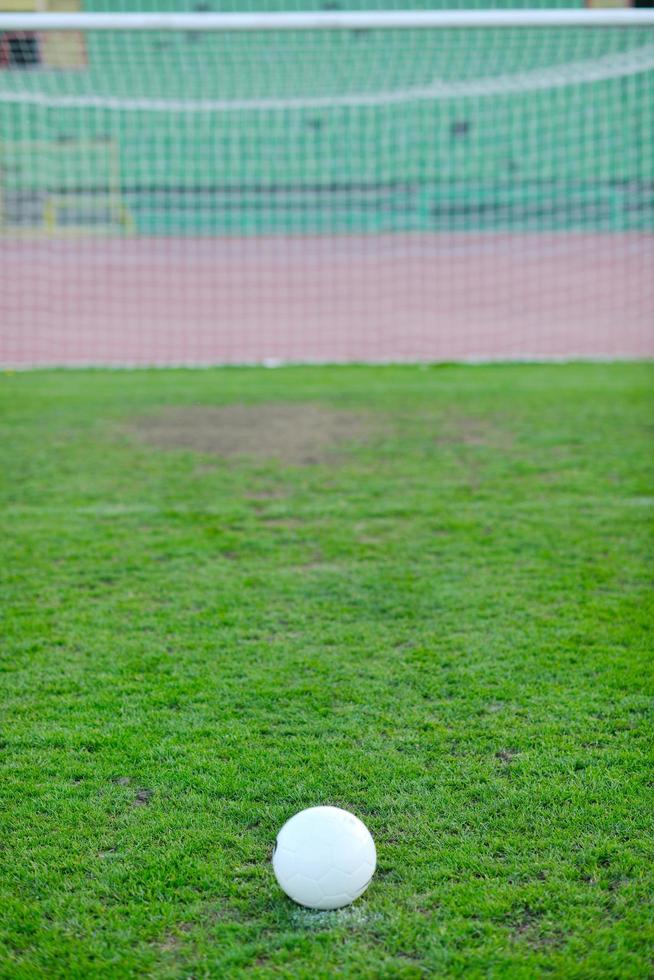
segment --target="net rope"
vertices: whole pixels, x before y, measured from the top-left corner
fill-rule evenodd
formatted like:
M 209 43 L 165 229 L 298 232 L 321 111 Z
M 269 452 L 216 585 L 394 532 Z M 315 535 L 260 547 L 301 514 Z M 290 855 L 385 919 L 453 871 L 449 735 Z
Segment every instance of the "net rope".
M 221 99 L 193 100 L 189 99 L 121 98 L 100 95 L 52 96 L 44 92 L 0 92 L 0 102 L 40 106 L 47 108 L 94 108 L 121 111 L 201 113 L 280 111 L 299 109 L 382 106 L 414 102 L 466 98 L 490 98 L 500 95 L 516 95 L 618 79 L 654 70 L 654 44 L 645 44 L 626 53 L 609 54 L 596 58 L 548 68 L 450 83 L 437 77 L 427 85 L 404 90 L 297 98 Z

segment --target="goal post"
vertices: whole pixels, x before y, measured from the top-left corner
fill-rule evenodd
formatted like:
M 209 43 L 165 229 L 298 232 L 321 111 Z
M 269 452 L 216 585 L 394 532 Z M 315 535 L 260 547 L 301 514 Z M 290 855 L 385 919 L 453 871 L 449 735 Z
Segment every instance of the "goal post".
M 654 26 L 654 10 L 642 7 L 635 8 L 555 9 L 498 9 L 320 11 L 295 12 L 173 13 L 0 13 L 0 30 L 71 31 L 99 31 L 238 32 L 382 30 L 565 27 L 621 27 L 626 28 Z
M 17 38 L 0 60 L 0 288 L 3 292 L 0 363 L 226 363 L 276 361 L 429 360 L 487 357 L 638 356 L 654 354 L 654 130 L 654 9 L 342 11 L 257 13 L 0 13 L 0 38 Z M 43 37 L 77 37 L 85 57 L 46 65 L 37 59 Z M 24 58 L 19 43 L 31 41 Z

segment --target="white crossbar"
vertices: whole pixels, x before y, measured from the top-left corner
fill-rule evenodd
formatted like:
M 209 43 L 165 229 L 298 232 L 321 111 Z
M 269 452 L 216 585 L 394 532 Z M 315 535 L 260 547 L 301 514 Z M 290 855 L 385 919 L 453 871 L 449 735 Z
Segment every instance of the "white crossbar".
M 654 27 L 654 10 L 645 8 L 610 9 L 547 9 L 392 11 L 237 13 L 38 13 L 0 14 L 0 31 L 26 30 L 37 31 L 214 31 L 220 32 L 251 31 L 390 29 L 527 27 Z

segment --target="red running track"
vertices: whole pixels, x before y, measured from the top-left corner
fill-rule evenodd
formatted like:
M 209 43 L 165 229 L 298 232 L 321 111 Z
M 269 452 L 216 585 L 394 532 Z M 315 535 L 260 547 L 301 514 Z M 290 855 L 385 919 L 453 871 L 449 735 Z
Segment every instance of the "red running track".
M 287 361 L 400 361 L 532 357 L 654 357 L 654 235 L 623 233 L 589 234 L 565 233 L 480 233 L 291 237 L 209 238 L 136 237 L 132 238 L 0 238 L 0 362 L 3 366 L 220 364 Z

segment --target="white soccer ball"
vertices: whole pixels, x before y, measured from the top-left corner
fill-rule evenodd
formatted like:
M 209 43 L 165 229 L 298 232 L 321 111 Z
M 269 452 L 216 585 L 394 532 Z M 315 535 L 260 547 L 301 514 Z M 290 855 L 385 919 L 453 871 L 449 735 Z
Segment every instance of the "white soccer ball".
M 287 821 L 279 832 L 273 854 L 273 867 L 278 883 L 286 894 L 298 904 L 311 908 L 323 910 L 337 909 L 350 904 L 366 890 L 374 873 L 376 865 L 376 850 L 372 836 L 361 820 L 345 810 L 331 806 L 318 806 L 301 811 Z

